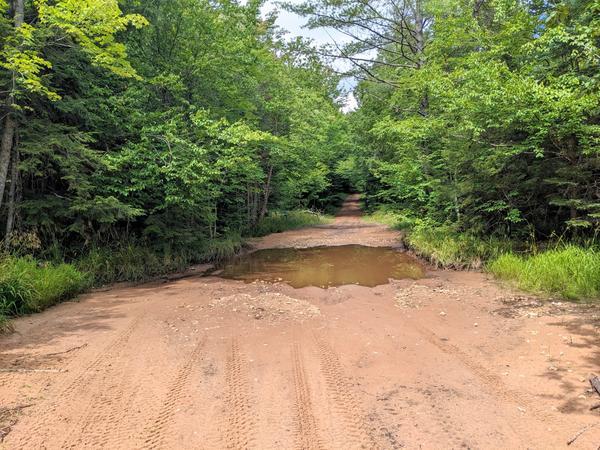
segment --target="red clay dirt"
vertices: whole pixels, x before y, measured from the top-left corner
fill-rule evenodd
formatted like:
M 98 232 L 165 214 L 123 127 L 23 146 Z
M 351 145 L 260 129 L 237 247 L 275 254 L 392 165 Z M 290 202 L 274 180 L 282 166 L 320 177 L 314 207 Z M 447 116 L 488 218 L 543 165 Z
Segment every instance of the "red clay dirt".
M 600 399 L 589 387 L 589 374 L 600 371 L 599 309 L 536 299 L 501 288 L 482 273 L 429 270 L 426 279 L 395 281 L 372 288 L 350 285 L 327 289 L 312 287 L 296 289 L 281 283 L 250 283 L 199 276 L 163 284 L 156 283 L 89 294 L 39 314 L 14 321 L 17 332 L 0 340 L 0 448 L 13 449 L 65 448 L 270 449 L 438 448 L 531 449 L 567 448 L 567 442 L 584 429 L 569 449 L 597 449 L 600 444 L 600 410 L 589 411 Z M 253 242 L 257 248 L 345 244 L 398 245 L 398 233 L 360 220 L 356 198 L 352 197 L 336 220 L 328 225 L 271 235 Z

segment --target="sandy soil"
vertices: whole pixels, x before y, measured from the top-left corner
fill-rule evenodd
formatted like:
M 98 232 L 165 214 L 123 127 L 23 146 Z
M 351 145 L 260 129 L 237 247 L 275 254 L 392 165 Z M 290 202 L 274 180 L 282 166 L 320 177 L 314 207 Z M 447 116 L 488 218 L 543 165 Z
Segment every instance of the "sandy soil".
M 567 441 L 589 426 L 569 448 L 597 449 L 600 444 L 600 410 L 589 410 L 600 398 L 589 390 L 588 375 L 600 371 L 599 310 L 555 302 L 544 302 L 503 289 L 482 274 L 431 270 L 426 279 L 398 281 L 376 287 L 344 286 L 327 290 L 313 287 L 294 289 L 284 284 L 245 283 L 210 277 L 199 277 L 90 294 L 37 315 L 17 320 L 15 334 L 0 338 L 0 430 L 1 448 L 128 448 L 219 449 L 488 448 L 567 448 Z M 371 245 L 397 245 L 397 234 L 381 226 L 366 224 L 355 215 L 356 204 L 348 204 L 340 218 L 330 225 L 272 235 L 255 242 L 256 247 L 359 243 Z

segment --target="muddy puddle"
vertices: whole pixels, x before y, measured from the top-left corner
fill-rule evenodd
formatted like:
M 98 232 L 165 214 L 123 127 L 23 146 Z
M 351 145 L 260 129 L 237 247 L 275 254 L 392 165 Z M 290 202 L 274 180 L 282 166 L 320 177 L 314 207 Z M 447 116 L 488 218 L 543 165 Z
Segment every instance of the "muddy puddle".
M 370 287 L 388 283 L 390 278 L 397 279 L 421 279 L 425 273 L 424 267 L 413 257 L 396 249 L 388 247 L 370 247 L 358 245 L 345 245 L 343 246 L 328 246 L 297 249 L 291 248 L 281 248 L 260 250 L 240 257 L 232 261 L 218 272 L 219 277 L 250 282 L 259 280 L 270 282 L 284 282 L 296 288 L 309 286 L 328 287 L 355 284 Z

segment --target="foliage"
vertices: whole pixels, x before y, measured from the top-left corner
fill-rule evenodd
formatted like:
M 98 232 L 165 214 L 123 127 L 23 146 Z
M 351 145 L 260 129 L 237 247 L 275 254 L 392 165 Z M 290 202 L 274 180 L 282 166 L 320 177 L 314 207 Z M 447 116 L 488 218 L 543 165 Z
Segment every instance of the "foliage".
M 40 311 L 63 300 L 71 298 L 89 286 L 89 277 L 69 264 L 41 264 L 29 257 L 5 257 L 0 262 L 0 316 L 5 316 L 17 315 Z
M 332 26 L 354 37 L 341 51 L 361 80 L 355 92 L 361 107 L 349 117 L 356 143 L 335 169 L 353 178 L 353 185 L 365 187 L 367 204 L 385 204 L 419 217 L 479 236 L 495 235 L 524 240 L 532 234 L 543 240 L 555 233 L 571 237 L 590 236 L 600 227 L 600 42 L 598 32 L 598 0 L 550 3 L 522 2 L 511 0 L 484 2 L 477 0 L 410 0 L 400 4 L 386 0 L 337 2 L 326 0 L 311 0 L 302 6 L 290 8 L 308 15 L 313 26 Z M 365 45 L 378 51 L 364 52 Z
M 392 209 L 380 206 L 379 208 L 363 217 L 364 221 L 384 224 L 397 230 L 408 231 L 415 225 L 415 219 L 393 210 Z
M 511 253 L 503 255 L 489 265 L 490 272 L 501 279 L 514 283 L 519 288 L 536 293 L 553 295 L 575 300 L 596 299 L 600 297 L 600 252 L 593 248 L 584 248 L 573 245 L 567 245 L 544 251 L 528 257 L 517 256 Z
M 54 67 L 53 61 L 44 54 L 49 48 L 64 40 L 65 46 L 76 45 L 88 56 L 93 64 L 106 68 L 117 74 L 127 77 L 137 76 L 126 58 L 126 49 L 123 43 L 117 42 L 115 37 L 117 33 L 125 31 L 130 24 L 137 28 L 147 24 L 146 19 L 136 14 L 123 15 L 116 0 L 62 0 L 55 2 L 44 0 L 36 0 L 31 2 L 29 10 L 25 11 L 25 17 L 35 16 L 35 20 L 29 20 L 10 30 L 5 8 L 2 27 L 5 31 L 0 49 L 0 68 L 20 75 L 14 78 L 11 95 L 17 98 L 24 99 L 31 94 L 41 95 L 51 100 L 58 100 L 61 96 L 47 81 L 46 72 Z M 20 107 L 27 106 L 21 99 Z
M 0 81 L 9 87 L 14 72 L 24 73 L 18 89 L 18 113 L 11 114 L 18 122 L 19 169 L 15 211 L 16 229 L 7 240 L 10 246 L 20 235 L 33 234 L 40 240 L 39 248 L 31 251 L 38 256 L 72 260 L 90 258 L 102 267 L 114 267 L 118 261 L 135 266 L 135 255 L 149 252 L 156 257 L 156 266 L 177 267 L 193 260 L 222 257 L 232 251 L 225 242 L 239 241 L 241 233 L 255 234 L 271 210 L 324 209 L 337 200 L 334 193 L 344 186 L 345 174 L 336 172 L 335 165 L 351 144 L 349 125 L 336 102 L 339 77 L 327 67 L 305 41 L 284 41 L 271 18 L 262 19 L 258 3 L 212 2 L 205 0 L 146 1 L 60 0 L 25 2 L 25 24 L 14 29 L 10 10 L 4 8 L 0 27 L 6 55 L 12 52 L 32 67 L 28 72 L 7 60 L 0 70 Z M 146 275 L 134 268 L 106 269 L 102 280 L 138 279 Z M 0 203 L 0 230 L 10 214 L 8 202 Z M 114 261 L 105 254 L 104 247 L 115 250 Z

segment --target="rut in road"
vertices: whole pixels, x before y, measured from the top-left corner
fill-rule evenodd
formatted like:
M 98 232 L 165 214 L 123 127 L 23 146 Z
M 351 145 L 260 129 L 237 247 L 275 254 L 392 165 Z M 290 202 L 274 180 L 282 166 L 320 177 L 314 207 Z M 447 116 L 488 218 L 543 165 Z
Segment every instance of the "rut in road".
M 490 394 L 503 401 L 513 403 L 516 407 L 525 408 L 541 421 L 551 424 L 555 419 L 546 411 L 542 410 L 536 405 L 534 400 L 523 394 L 507 388 L 501 378 L 479 363 L 455 345 L 441 340 L 437 335 L 424 326 L 417 324 L 412 325 L 427 341 L 443 352 L 455 358 L 459 361 L 472 373 L 480 380 L 485 388 Z
M 293 368 L 293 373 L 295 397 L 295 416 L 294 420 L 295 442 L 296 448 L 300 450 L 309 450 L 313 449 L 318 450 L 326 448 L 320 438 L 318 429 L 312 406 L 311 393 L 305 370 L 300 345 L 294 342 L 291 353 Z
M 121 352 L 125 351 L 125 346 L 146 316 L 142 313 L 137 316 L 95 357 L 78 371 L 73 378 L 67 379 L 55 388 L 55 393 L 39 409 L 44 413 L 37 417 L 33 417 L 33 422 L 27 425 L 29 432 L 24 435 L 19 445 L 23 448 L 38 448 L 45 443 L 47 436 L 51 435 L 57 423 L 64 413 L 68 414 L 71 410 L 80 405 L 81 401 L 86 398 L 86 394 L 91 386 L 95 388 L 105 386 L 111 376 L 106 374 L 106 367 L 110 367 L 111 361 Z M 88 398 L 87 410 L 93 407 L 93 398 Z M 67 438 L 72 435 L 69 431 Z

